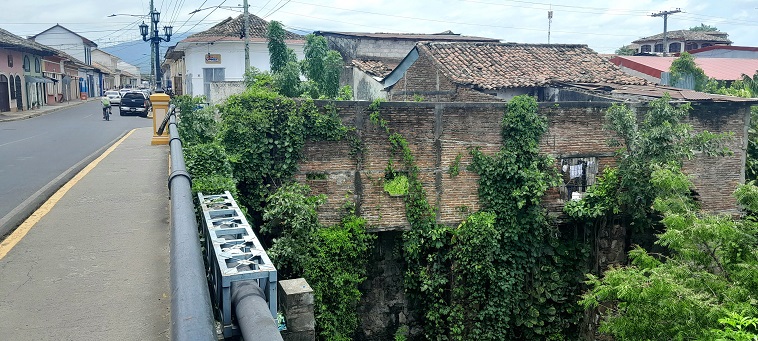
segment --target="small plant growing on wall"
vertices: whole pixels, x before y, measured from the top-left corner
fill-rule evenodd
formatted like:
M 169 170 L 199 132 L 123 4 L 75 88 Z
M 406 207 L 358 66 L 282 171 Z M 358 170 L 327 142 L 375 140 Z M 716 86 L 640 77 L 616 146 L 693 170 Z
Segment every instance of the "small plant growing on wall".
M 460 164 L 462 156 L 462 154 L 458 153 L 454 161 L 449 168 L 448 172 L 451 178 L 458 176 L 460 173 Z
M 402 196 L 408 194 L 408 180 L 407 176 L 403 175 L 398 175 L 389 181 L 386 181 L 384 185 L 384 190 L 391 196 Z

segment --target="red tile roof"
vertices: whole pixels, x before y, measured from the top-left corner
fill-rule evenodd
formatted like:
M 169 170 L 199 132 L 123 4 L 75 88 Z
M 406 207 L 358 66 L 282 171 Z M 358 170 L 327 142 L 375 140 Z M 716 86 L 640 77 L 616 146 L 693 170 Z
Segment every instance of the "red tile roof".
M 185 42 L 204 42 L 227 41 L 241 41 L 240 34 L 243 30 L 244 24 L 244 18 L 242 14 L 235 18 L 230 17 L 215 25 L 207 30 L 192 35 L 181 41 Z M 266 35 L 268 22 L 250 13 L 249 18 L 250 27 L 248 29 L 250 41 L 267 41 Z M 287 31 L 286 32 L 285 40 L 305 40 L 303 36 Z
M 701 31 L 679 30 L 675 30 L 666 32 L 667 39 L 671 42 L 674 40 L 699 41 L 707 41 L 717 43 L 733 43 L 727 37 L 728 33 L 717 31 Z M 638 39 L 632 42 L 638 44 L 649 42 L 663 41 L 663 32 L 655 35 Z
M 398 63 L 390 63 L 382 61 L 376 60 L 364 60 L 356 59 L 352 61 L 352 65 L 356 66 L 361 70 L 372 76 L 383 78 L 387 76 L 396 66 L 397 68 Z
M 647 84 L 645 80 L 625 74 L 616 66 L 612 64 L 585 45 L 542 44 L 490 43 L 439 43 L 423 42 L 416 45 L 420 53 L 430 55 L 440 67 L 441 71 L 455 83 L 473 86 L 482 89 L 490 89 L 543 86 L 552 82 L 579 82 L 583 83 L 604 82 L 620 84 Z
M 753 75 L 758 69 L 758 59 L 730 58 L 699 58 L 695 57 L 695 63 L 705 72 L 706 76 L 714 78 L 718 80 L 734 80 L 741 79 L 741 74 Z M 610 61 L 617 65 L 626 67 L 649 75 L 656 78 L 660 78 L 660 72 L 669 72 L 671 64 L 677 57 L 634 56 L 618 56 Z
M 320 35 L 336 35 L 350 37 L 363 38 L 386 39 L 412 40 L 417 41 L 448 41 L 471 42 L 499 42 L 499 39 L 463 35 L 454 33 L 450 31 L 446 31 L 434 34 L 410 33 L 383 33 L 347 32 L 321 31 L 316 31 L 315 34 Z

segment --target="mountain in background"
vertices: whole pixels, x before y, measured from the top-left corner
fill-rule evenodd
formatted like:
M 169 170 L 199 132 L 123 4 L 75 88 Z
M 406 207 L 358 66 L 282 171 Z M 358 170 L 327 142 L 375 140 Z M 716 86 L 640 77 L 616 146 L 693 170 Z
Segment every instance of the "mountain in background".
M 133 65 L 139 68 L 142 74 L 151 74 L 151 61 L 150 56 L 151 50 L 150 43 L 140 40 L 130 41 L 107 47 L 101 48 L 101 50 L 118 57 L 125 62 Z M 171 46 L 174 46 L 177 42 L 182 40 L 195 32 L 188 32 L 176 36 L 172 36 L 170 42 L 161 41 L 160 48 L 160 59 L 163 60 L 167 49 Z

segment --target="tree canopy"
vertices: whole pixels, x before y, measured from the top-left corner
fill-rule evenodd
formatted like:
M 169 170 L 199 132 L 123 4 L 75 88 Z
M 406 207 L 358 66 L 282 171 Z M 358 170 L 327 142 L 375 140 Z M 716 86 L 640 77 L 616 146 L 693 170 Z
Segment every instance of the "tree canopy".
M 718 31 L 718 28 L 714 26 L 706 25 L 702 23 L 701 22 L 700 26 L 696 26 L 692 27 L 689 28 L 690 31 L 700 31 L 711 32 Z
M 709 80 L 704 71 L 696 64 L 693 56 L 687 52 L 682 52 L 679 58 L 673 61 L 670 68 L 671 75 L 671 79 L 670 83 L 675 86 L 689 76 L 693 77 L 694 85 L 694 90 L 699 91 L 703 91 Z

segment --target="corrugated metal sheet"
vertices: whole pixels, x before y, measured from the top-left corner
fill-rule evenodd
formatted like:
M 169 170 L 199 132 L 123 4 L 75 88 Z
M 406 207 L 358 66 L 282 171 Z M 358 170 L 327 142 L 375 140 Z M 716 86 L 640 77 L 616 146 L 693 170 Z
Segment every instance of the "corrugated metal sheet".
M 602 93 L 609 93 L 613 95 L 623 95 L 642 96 L 654 98 L 661 98 L 667 93 L 675 100 L 681 100 L 697 102 L 737 102 L 758 103 L 758 98 L 744 98 L 720 95 L 698 92 L 693 90 L 681 89 L 667 86 L 653 85 L 621 85 L 609 83 L 565 83 L 564 85 L 575 88 L 590 91 Z
M 734 58 L 695 58 L 695 62 L 705 73 L 709 77 L 719 80 L 734 80 L 741 79 L 741 75 L 744 74 L 752 76 L 758 69 L 758 59 Z M 660 72 L 668 72 L 672 62 L 677 58 L 673 57 L 637 56 L 617 56 L 611 60 L 614 64 L 635 70 L 656 78 L 660 78 Z

